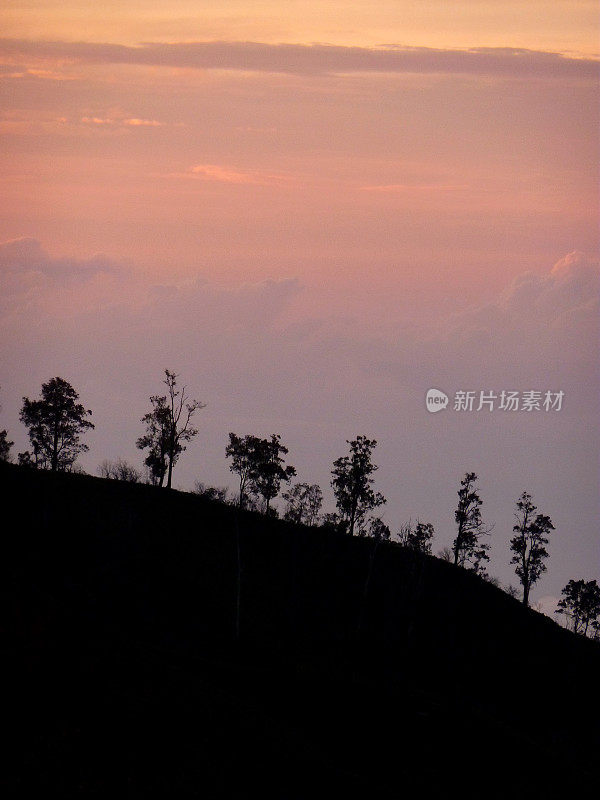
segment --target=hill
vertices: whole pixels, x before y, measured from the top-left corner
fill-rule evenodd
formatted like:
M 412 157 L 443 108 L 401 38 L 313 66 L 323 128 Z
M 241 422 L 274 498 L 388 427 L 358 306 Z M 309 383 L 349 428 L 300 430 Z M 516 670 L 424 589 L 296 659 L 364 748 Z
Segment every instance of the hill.
M 552 797 L 593 789 L 598 745 L 600 646 L 565 630 L 474 575 L 432 557 L 417 556 L 403 548 L 297 526 L 184 493 L 78 475 L 41 472 L 1 464 L 0 479 L 5 490 L 4 569 L 8 677 L 5 721 L 11 746 L 2 781 L 8 794 L 53 792 L 65 797 L 115 794 L 238 798 L 395 797 Z

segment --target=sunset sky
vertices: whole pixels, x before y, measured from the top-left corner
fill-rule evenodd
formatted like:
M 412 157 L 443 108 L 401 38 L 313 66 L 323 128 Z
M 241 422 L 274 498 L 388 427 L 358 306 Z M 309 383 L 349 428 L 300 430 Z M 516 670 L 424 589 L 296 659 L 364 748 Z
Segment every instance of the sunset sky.
M 438 549 L 452 542 L 456 489 L 465 470 L 479 473 L 485 518 L 494 523 L 491 571 L 505 583 L 518 582 L 508 565 L 514 503 L 525 488 L 555 525 L 548 573 L 532 594 L 548 608 L 569 578 L 598 578 L 598 29 L 598 3 L 575 0 L 364 1 L 216 2 L 140 0 L 96 3 L 4 0 L 0 12 L 0 155 L 3 200 L 0 215 L 0 424 L 23 451 L 28 439 L 17 418 L 22 396 L 37 396 L 42 382 L 58 374 L 71 382 L 94 413 L 95 430 L 82 465 L 92 474 L 105 457 L 142 462 L 135 445 L 150 395 L 160 391 L 164 367 L 174 370 L 207 406 L 198 416 L 199 435 L 175 470 L 175 484 L 189 489 L 195 481 L 234 486 L 223 455 L 228 432 L 282 435 L 301 479 L 328 488 L 330 466 L 357 433 L 377 438 L 378 486 L 389 498 L 384 517 L 394 530 L 411 517 L 435 523 Z M 563 390 L 566 398 L 561 412 L 426 413 L 423 397 L 430 386 L 445 390 Z

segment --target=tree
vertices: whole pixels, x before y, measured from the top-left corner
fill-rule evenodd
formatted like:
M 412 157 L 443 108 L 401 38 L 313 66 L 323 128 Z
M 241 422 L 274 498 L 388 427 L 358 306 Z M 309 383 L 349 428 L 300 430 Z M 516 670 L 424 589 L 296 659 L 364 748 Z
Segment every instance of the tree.
M 510 542 L 510 548 L 513 553 L 510 564 L 516 564 L 515 571 L 520 580 L 523 587 L 522 603 L 529 606 L 530 589 L 538 580 L 542 573 L 546 571 L 544 560 L 548 557 L 548 553 L 544 546 L 548 544 L 547 536 L 554 527 L 549 517 L 535 513 L 537 509 L 533 502 L 530 494 L 523 492 L 516 504 L 517 509 L 515 513 L 516 523 L 513 527 L 514 535 Z
M 431 554 L 432 550 L 432 541 L 434 534 L 434 526 L 430 523 L 423 523 L 418 520 L 414 526 L 410 522 L 401 526 L 398 537 L 399 543 L 406 547 L 419 552 Z
M 143 461 L 148 469 L 148 475 L 151 483 L 162 488 L 167 471 L 169 446 L 170 416 L 166 396 L 157 396 L 151 396 L 152 410 L 141 418 L 146 427 L 146 433 L 136 441 L 136 445 L 140 450 L 148 449 L 148 454 Z
M 596 638 L 600 631 L 600 588 L 595 580 L 586 582 L 582 579 L 577 581 L 571 579 L 561 592 L 563 596 L 559 602 L 555 613 L 563 614 L 569 618 L 574 632 L 587 636 L 590 626 Z
M 5 429 L 0 432 L 0 461 L 7 462 L 11 460 L 10 451 L 15 442 L 8 440 L 8 435 Z
M 33 401 L 24 396 L 20 419 L 27 428 L 34 455 L 28 454 L 20 454 L 20 462 L 33 461 L 37 467 L 54 471 L 66 471 L 71 468 L 79 454 L 88 450 L 88 446 L 80 441 L 80 435 L 95 427 L 86 417 L 92 414 L 91 410 L 86 410 L 83 405 L 77 402 L 79 395 L 69 383 L 60 377 L 56 377 L 42 385 L 41 398 Z
M 231 459 L 230 471 L 237 474 L 239 478 L 239 489 L 238 504 L 240 509 L 244 509 L 256 472 L 261 440 L 257 437 L 252 435 L 239 436 L 235 433 L 229 432 L 229 443 L 226 448 L 226 457 Z
M 285 466 L 282 456 L 287 455 L 288 449 L 281 444 L 279 435 L 274 434 L 267 440 L 252 435 L 240 436 L 230 432 L 229 444 L 226 448 L 226 457 L 233 459 L 229 470 L 239 475 L 239 504 L 240 510 L 251 501 L 249 495 L 263 498 L 263 509 L 266 514 L 271 513 L 270 503 L 279 493 L 282 481 L 288 482 L 296 473 L 294 466 Z
M 486 528 L 483 523 L 480 509 L 482 502 L 479 496 L 477 486 L 477 474 L 467 472 L 462 480 L 458 492 L 459 501 L 455 514 L 455 520 L 458 528 L 456 537 L 452 547 L 455 565 L 467 567 L 480 574 L 485 574 L 485 568 L 482 562 L 490 560 L 487 552 L 490 546 L 481 540 L 482 536 L 490 533 L 491 528 Z
M 319 486 L 315 484 L 311 485 L 307 483 L 297 483 L 286 492 L 282 493 L 282 497 L 286 504 L 284 519 L 309 526 L 313 526 L 318 523 L 320 511 L 322 506 L 322 491 Z
M 156 395 L 151 397 L 152 410 L 142 417 L 142 421 L 146 426 L 146 434 L 137 440 L 136 445 L 141 450 L 148 449 L 150 453 L 145 457 L 145 462 L 155 483 L 162 487 L 166 476 L 168 489 L 172 487 L 172 473 L 181 453 L 186 449 L 185 443 L 189 442 L 198 434 L 198 430 L 192 426 L 191 421 L 196 412 L 205 407 L 206 403 L 190 399 L 185 386 L 179 391 L 177 387 L 177 375 L 166 369 L 164 383 L 167 387 L 167 395 Z
M 389 528 L 380 517 L 372 517 L 369 523 L 368 530 L 368 536 L 377 542 L 390 541 L 391 537 L 391 533 Z
M 355 527 L 360 531 L 365 523 L 367 513 L 387 502 L 380 492 L 374 492 L 372 487 L 374 480 L 371 476 L 378 468 L 372 461 L 372 453 L 377 444 L 377 440 L 370 440 L 364 436 L 358 436 L 355 440 L 346 442 L 350 445 L 350 454 L 337 459 L 333 466 L 331 483 L 340 515 L 346 524 L 349 535 L 354 535 Z
M 265 514 L 270 514 L 270 502 L 279 494 L 282 481 L 289 482 L 296 474 L 296 469 L 291 465 L 286 466 L 283 457 L 289 453 L 288 449 L 280 443 L 280 435 L 272 434 L 270 439 L 261 439 L 256 450 L 256 463 L 252 478 L 252 492 L 263 497 Z

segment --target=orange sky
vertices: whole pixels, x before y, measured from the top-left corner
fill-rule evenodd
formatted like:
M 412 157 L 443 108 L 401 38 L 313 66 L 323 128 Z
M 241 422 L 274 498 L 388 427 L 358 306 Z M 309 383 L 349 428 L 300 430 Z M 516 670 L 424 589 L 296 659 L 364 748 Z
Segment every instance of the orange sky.
M 129 0 L 125 3 L 114 0 L 95 3 L 67 0 L 41 0 L 24 3 L 20 0 L 4 0 L 1 18 L 4 36 L 132 43 L 143 41 L 185 41 L 210 39 L 309 42 L 326 42 L 338 44 L 376 45 L 389 42 L 417 46 L 442 47 L 508 46 L 587 54 L 598 54 L 598 7 L 593 0 L 421 0 L 322 0 L 318 2 L 299 0 L 248 2 L 244 0 L 174 0 Z

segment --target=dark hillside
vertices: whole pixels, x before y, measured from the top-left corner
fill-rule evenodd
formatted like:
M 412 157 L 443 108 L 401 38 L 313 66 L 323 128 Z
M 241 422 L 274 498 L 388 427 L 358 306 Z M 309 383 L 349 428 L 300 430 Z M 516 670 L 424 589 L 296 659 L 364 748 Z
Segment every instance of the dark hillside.
M 9 670 L 7 683 L 9 758 L 2 780 L 9 794 L 55 792 L 60 796 L 157 795 L 167 796 L 309 798 L 321 797 L 446 797 L 456 790 L 463 797 L 563 797 L 593 788 L 598 746 L 600 646 L 567 631 L 471 574 L 431 557 L 418 557 L 397 546 L 344 537 L 265 518 L 188 494 L 82 476 L 31 471 L 2 463 L 0 477 L 5 491 L 3 541 L 5 632 Z M 237 537 L 241 553 L 240 637 L 236 639 Z

